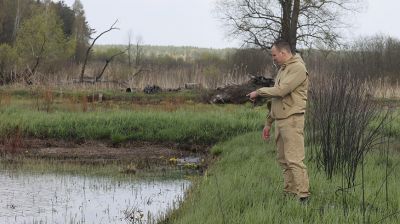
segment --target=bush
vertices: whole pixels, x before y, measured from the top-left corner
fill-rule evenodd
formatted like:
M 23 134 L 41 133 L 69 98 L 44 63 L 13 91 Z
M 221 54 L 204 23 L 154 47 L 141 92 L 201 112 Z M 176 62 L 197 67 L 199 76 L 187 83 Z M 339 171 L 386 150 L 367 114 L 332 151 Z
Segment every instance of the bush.
M 384 115 L 382 117 L 382 111 L 377 103 L 372 98 L 368 86 L 361 80 L 349 75 L 333 75 L 331 76 L 323 76 L 313 80 L 311 89 L 309 109 L 310 114 L 307 118 L 308 131 L 307 135 L 312 151 L 312 157 L 318 165 L 318 167 L 324 170 L 328 178 L 331 179 L 334 173 L 342 173 L 345 179 L 348 187 L 354 186 L 357 168 L 363 161 L 363 157 L 378 143 L 383 132 L 388 118 L 388 112 L 383 111 Z M 371 122 L 374 122 L 375 126 L 370 126 Z

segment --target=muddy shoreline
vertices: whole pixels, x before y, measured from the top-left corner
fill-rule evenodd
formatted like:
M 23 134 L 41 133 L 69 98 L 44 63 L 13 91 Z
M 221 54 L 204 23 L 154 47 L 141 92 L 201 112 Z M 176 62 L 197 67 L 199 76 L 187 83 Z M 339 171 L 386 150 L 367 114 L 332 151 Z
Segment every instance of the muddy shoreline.
M 135 168 L 140 170 L 164 167 L 189 166 L 192 168 L 202 170 L 207 167 L 211 159 L 209 152 L 210 146 L 172 143 L 129 142 L 115 144 L 106 141 L 82 140 L 71 141 L 52 139 L 42 139 L 22 138 L 17 140 L 13 139 L 6 141 L 0 141 L 0 149 L 1 157 L 9 161 L 15 158 L 44 159 L 54 160 L 62 162 L 70 162 L 84 164 L 105 164 L 109 163 L 128 164 L 134 164 Z

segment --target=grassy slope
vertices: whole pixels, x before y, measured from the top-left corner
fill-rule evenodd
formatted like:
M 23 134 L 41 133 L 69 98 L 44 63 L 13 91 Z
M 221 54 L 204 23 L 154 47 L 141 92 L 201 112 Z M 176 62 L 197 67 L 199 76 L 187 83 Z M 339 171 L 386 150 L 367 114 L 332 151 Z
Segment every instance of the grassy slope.
M 353 223 L 362 223 L 362 213 L 360 208 L 361 200 L 361 186 L 356 187 L 355 191 L 350 190 L 348 194 L 348 217 L 343 214 L 341 193 L 334 194 L 341 184 L 340 177 L 336 177 L 332 182 L 326 180 L 323 174 L 318 172 L 311 162 L 307 162 L 311 184 L 312 198 L 308 206 L 300 205 L 294 198 L 285 198 L 282 193 L 283 182 L 280 169 L 275 160 L 275 148 L 272 142 L 265 143 L 261 140 L 259 132 L 253 132 L 235 138 L 227 142 L 219 144 L 212 149 L 221 153 L 220 159 L 208 170 L 207 174 L 196 182 L 178 211 L 174 211 L 166 223 L 208 223 L 212 224 L 219 223 Z M 366 195 L 367 203 L 374 205 L 367 212 L 367 219 L 374 223 L 385 216 L 394 212 L 400 207 L 400 171 L 400 167 L 393 165 L 400 159 L 399 155 L 395 153 L 391 160 L 392 167 L 394 171 L 389 178 L 389 209 L 386 208 L 384 187 L 378 195 L 378 199 L 374 202 L 375 195 L 382 183 L 385 170 L 382 156 L 375 154 L 369 157 L 365 170 L 366 176 Z M 386 219 L 383 223 L 398 223 L 397 217 L 393 215 L 392 219 Z M 358 178 L 357 183 L 361 183 Z

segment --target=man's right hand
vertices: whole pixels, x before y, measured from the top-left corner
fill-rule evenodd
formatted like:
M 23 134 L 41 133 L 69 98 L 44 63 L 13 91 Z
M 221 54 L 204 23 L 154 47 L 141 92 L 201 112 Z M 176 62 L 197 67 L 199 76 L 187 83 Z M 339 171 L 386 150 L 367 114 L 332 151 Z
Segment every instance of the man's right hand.
M 267 127 L 264 127 L 262 135 L 262 138 L 267 141 L 268 139 L 269 141 L 270 135 L 270 127 L 266 126 Z
M 247 94 L 246 96 L 248 96 L 250 100 L 250 101 L 255 102 L 255 100 L 258 96 L 258 95 L 257 91 L 253 91 L 253 92 Z

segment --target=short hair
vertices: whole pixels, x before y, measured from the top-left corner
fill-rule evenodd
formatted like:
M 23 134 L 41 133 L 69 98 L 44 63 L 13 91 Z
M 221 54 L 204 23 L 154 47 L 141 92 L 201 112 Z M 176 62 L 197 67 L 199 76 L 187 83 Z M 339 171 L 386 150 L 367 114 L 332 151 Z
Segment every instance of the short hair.
M 289 42 L 285 40 L 281 39 L 277 40 L 272 44 L 272 48 L 274 45 L 279 51 L 286 50 L 288 52 L 292 53 L 294 52 Z

